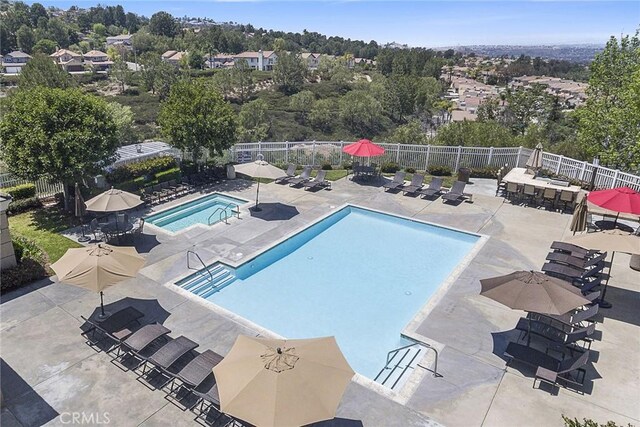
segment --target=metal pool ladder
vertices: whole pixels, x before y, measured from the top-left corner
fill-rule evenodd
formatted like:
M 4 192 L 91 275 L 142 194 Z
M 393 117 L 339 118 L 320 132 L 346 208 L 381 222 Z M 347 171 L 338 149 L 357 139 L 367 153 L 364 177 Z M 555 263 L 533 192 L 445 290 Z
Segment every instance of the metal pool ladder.
M 411 357 L 408 352 L 408 349 L 415 346 L 419 346 L 427 350 L 433 350 L 435 355 L 434 369 L 432 371 L 418 362 L 415 365 L 432 372 L 434 377 L 440 377 L 441 375 L 437 373 L 438 355 L 438 351 L 429 344 L 421 342 L 414 342 L 392 350 L 388 352 L 385 367 L 379 372 L 374 381 L 381 379 L 380 383 L 384 385 L 389 380 L 395 380 L 389 388 L 394 389 L 398 384 L 407 371 L 411 368 L 416 357 L 420 354 L 420 350 Z M 404 355 L 402 355 L 399 361 L 393 366 L 389 366 L 390 362 L 392 362 L 398 353 L 403 350 L 407 350 Z M 402 363 L 407 355 L 411 359 L 402 367 Z M 403 370 L 397 377 L 395 373 L 396 370 Z M 384 373 L 386 373 L 385 379 L 382 379 Z
M 190 259 L 189 255 L 192 254 L 199 260 L 205 270 L 206 270 L 210 277 L 211 282 L 213 282 L 213 276 L 209 269 L 202 260 L 201 258 L 195 251 L 191 250 L 187 250 L 187 268 L 190 269 L 197 270 L 196 268 L 192 268 L 190 265 Z
M 228 224 L 228 214 L 227 210 L 230 206 L 235 208 L 231 210 L 231 213 L 236 215 L 240 219 L 240 213 L 238 204 L 231 202 L 224 207 L 219 207 L 209 216 L 208 221 L 208 225 L 212 225 L 211 219 L 215 216 L 216 213 L 220 212 L 218 219 L 219 223 L 224 220 L 225 224 Z

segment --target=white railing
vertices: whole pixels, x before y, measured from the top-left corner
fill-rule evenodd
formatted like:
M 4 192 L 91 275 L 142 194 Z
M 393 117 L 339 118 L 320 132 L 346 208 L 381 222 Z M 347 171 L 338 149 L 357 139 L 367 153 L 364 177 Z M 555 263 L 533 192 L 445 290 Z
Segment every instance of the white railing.
M 476 168 L 509 166 L 513 167 L 524 166 L 533 149 L 521 147 L 470 147 L 379 143 L 385 150 L 385 154 L 372 160 L 376 163 L 397 162 L 402 168 L 411 167 L 421 171 L 431 166 L 448 166 L 454 171 L 462 167 Z M 236 144 L 229 151 L 223 160 L 243 161 L 253 161 L 260 152 L 269 163 L 309 165 L 318 166 L 324 163 L 339 165 L 350 159 L 349 155 L 343 153 L 342 149 L 351 142 L 339 141 L 305 141 L 303 142 L 264 142 Z M 595 170 L 595 188 L 611 188 L 627 186 L 640 191 L 640 176 L 634 175 L 603 167 L 598 167 L 590 163 L 546 152 L 543 156 L 543 168 L 562 176 L 589 183 Z
M 12 187 L 18 185 L 31 183 L 35 184 L 37 197 L 42 198 L 53 196 L 55 194 L 63 191 L 63 187 L 61 183 L 51 183 L 44 179 L 39 179 L 35 181 L 25 180 L 16 177 L 9 173 L 0 174 L 0 188 Z

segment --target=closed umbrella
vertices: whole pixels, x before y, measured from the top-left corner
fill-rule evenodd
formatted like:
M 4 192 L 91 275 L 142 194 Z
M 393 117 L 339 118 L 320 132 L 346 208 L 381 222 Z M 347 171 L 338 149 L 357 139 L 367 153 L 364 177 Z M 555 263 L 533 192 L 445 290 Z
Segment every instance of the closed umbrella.
M 570 231 L 573 231 L 573 233 L 585 231 L 587 227 L 587 217 L 588 213 L 587 210 L 586 197 L 583 197 L 576 207 L 574 211 L 570 225 Z
M 513 309 L 517 309 L 532 312 L 560 315 L 564 314 L 573 309 L 590 303 L 590 301 L 583 297 L 579 289 L 568 282 L 534 271 L 517 271 L 507 275 L 480 280 L 482 289 L 480 294 Z M 530 333 L 526 335 L 530 340 Z
M 144 264 L 145 260 L 133 247 L 116 247 L 105 244 L 98 244 L 80 248 L 71 248 L 56 262 L 50 266 L 56 274 L 59 281 L 94 291 L 100 292 L 101 304 L 101 318 L 105 318 L 109 314 L 104 312 L 103 295 L 103 290 L 112 285 L 131 277 L 135 277 Z
M 338 347 L 334 337 L 291 340 L 269 339 L 239 336 L 232 348 L 225 358 L 213 369 L 219 391 L 221 411 L 252 424 L 262 426 L 299 426 L 333 418 L 346 388 L 354 373 Z
M 99 212 L 105 212 L 105 213 L 122 211 L 134 208 L 142 204 L 143 202 L 139 196 L 119 189 L 112 188 L 104 192 L 87 201 L 86 204 L 86 209 L 90 211 Z
M 82 221 L 82 217 L 86 214 L 86 206 L 81 193 L 80 188 L 77 182 L 75 184 L 75 216 L 80 219 L 80 225 L 82 236 L 78 238 L 78 242 L 86 242 L 91 239 L 85 235 L 84 225 Z
M 617 229 L 611 229 L 570 237 L 565 241 L 590 249 L 610 252 L 612 253 L 610 266 L 613 266 L 615 252 L 621 252 L 633 254 L 640 254 L 640 236 Z M 604 308 L 610 308 L 612 305 L 604 300 L 611 272 L 610 268 L 602 293 L 599 305 Z
M 541 143 L 538 143 L 528 159 L 526 163 L 526 166 L 535 170 L 541 169 L 543 165 L 543 147 Z
M 612 189 L 593 191 L 588 194 L 587 199 L 590 202 L 605 209 L 613 211 L 617 213 L 615 221 L 617 222 L 619 213 L 627 213 L 640 215 L 640 193 L 628 187 L 621 187 Z
M 236 172 L 255 178 L 277 179 L 281 177 L 283 173 L 283 170 L 274 166 L 263 160 L 262 154 L 258 154 L 256 161 L 239 165 L 235 165 L 234 168 Z M 252 208 L 255 212 L 261 210 L 258 206 L 259 200 L 259 194 L 260 180 L 258 179 L 258 183 L 256 195 L 256 205 Z

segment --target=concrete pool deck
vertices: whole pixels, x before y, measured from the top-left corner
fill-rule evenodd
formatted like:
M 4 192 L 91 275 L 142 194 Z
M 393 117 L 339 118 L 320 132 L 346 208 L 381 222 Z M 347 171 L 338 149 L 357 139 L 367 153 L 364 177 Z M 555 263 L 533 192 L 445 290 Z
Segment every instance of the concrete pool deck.
M 199 343 L 201 351 L 208 348 L 226 355 L 238 334 L 256 335 L 256 332 L 163 285 L 170 280 L 187 273 L 185 252 L 194 248 L 206 262 L 218 258 L 238 262 L 347 202 L 490 236 L 488 241 L 416 329 L 440 350 L 438 371 L 443 377 L 435 378 L 424 371 L 412 382 L 410 394 L 401 394 L 391 399 L 354 381 L 348 388 L 337 416 L 361 421 L 366 426 L 470 425 L 503 426 L 563 425 L 561 415 L 640 425 L 640 284 L 640 273 L 629 269 L 629 255 L 617 254 L 607 297 L 614 307 L 600 312 L 597 340 L 591 346 L 596 361 L 587 371 L 585 395 L 562 389 L 553 395 L 546 389 L 533 389 L 532 372 L 517 365 L 507 368 L 501 355 L 521 313 L 479 296 L 479 279 L 522 269 L 540 269 L 552 241 L 569 236 L 568 226 L 572 215 L 513 205 L 494 195 L 495 181 L 479 180 L 466 188 L 474 194 L 473 203 L 450 205 L 386 192 L 374 185 L 363 185 L 343 179 L 333 183 L 333 189 L 310 192 L 276 184 L 261 185 L 261 203 L 277 202 L 295 206 L 300 213 L 286 221 L 268 221 L 243 214 L 241 219 L 172 236 L 146 228 L 143 241 L 137 246 L 148 261 L 138 277 L 107 289 L 104 303 L 111 303 L 126 297 L 156 300 L 168 316 L 156 309 L 146 312 L 148 320 L 161 319 L 174 336 L 183 334 Z M 69 413 L 109 414 L 112 425 L 180 425 L 190 423 L 195 415 L 181 410 L 163 398 L 165 392 L 149 390 L 130 373 L 120 371 L 104 353 L 95 353 L 79 335 L 80 315 L 91 315 L 99 300 L 97 295 L 74 287 L 46 280 L 4 295 L 0 307 L 0 339 L 2 363 L 2 385 L 5 407 L 2 413 L 1 425 L 61 425 Z M 238 179 L 210 189 L 251 200 L 255 195 L 255 185 Z M 196 198 L 197 194 L 161 205 L 160 210 Z

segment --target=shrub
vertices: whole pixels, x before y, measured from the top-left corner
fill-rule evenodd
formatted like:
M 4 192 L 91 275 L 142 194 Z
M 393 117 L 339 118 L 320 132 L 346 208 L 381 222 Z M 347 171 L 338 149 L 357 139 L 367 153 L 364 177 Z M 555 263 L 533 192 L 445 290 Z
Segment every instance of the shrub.
M 498 169 L 496 168 L 490 167 L 487 167 L 483 168 L 471 168 L 471 172 L 470 176 L 474 178 L 496 178 L 497 176 Z
M 36 189 L 35 184 L 27 183 L 28 184 L 23 184 L 11 187 L 4 188 L 0 190 L 2 192 L 10 195 L 14 201 L 31 198 L 36 196 Z
M 17 260 L 19 264 L 22 258 L 30 258 L 38 261 L 44 263 L 46 262 L 46 256 L 43 250 L 37 245 L 35 241 L 29 239 L 22 236 L 12 236 L 12 242 Z
M 397 163 L 393 162 L 386 162 L 388 163 L 383 163 L 381 166 L 381 171 L 384 173 L 394 173 L 400 170 L 400 166 Z
M 197 173 L 197 166 L 194 162 L 186 160 L 182 160 L 180 167 L 183 175 L 189 175 Z
M 321 167 L 322 170 L 332 170 L 333 168 L 331 164 L 329 163 L 323 163 Z
M 145 177 L 139 177 L 134 179 L 122 182 L 115 185 L 116 188 L 126 191 L 130 192 L 134 192 L 138 191 L 141 187 L 145 185 Z
M 23 256 L 20 264 L 10 269 L 5 269 L 0 272 L 0 293 L 28 284 L 40 279 L 47 277 L 48 273 L 45 264 L 34 259 Z
M 179 168 L 174 168 L 166 171 L 160 172 L 156 174 L 156 179 L 157 183 L 159 183 L 172 180 L 179 180 L 181 177 L 181 173 Z
M 416 169 L 412 167 L 406 167 L 405 170 L 405 172 L 413 174 L 416 173 Z
M 452 172 L 451 168 L 447 166 L 438 166 L 434 165 L 429 167 L 428 166 L 427 171 L 430 175 L 437 176 L 451 176 Z
M 36 197 L 32 197 L 30 198 L 13 201 L 9 204 L 8 211 L 7 209 L 8 214 L 13 215 L 17 214 L 42 207 L 42 202 Z
M 171 156 L 163 156 L 132 163 L 118 167 L 109 172 L 106 177 L 110 183 L 120 183 L 131 180 L 135 178 L 147 175 L 154 175 L 159 172 L 176 167 L 176 160 Z
M 122 94 L 122 95 L 129 96 L 137 96 L 141 93 L 140 92 L 138 88 L 127 88 Z
M 351 169 L 353 164 L 351 161 L 344 161 L 341 166 L 341 169 L 347 170 L 345 169 Z

